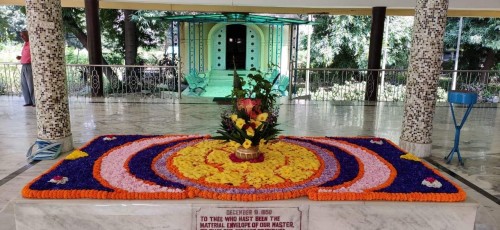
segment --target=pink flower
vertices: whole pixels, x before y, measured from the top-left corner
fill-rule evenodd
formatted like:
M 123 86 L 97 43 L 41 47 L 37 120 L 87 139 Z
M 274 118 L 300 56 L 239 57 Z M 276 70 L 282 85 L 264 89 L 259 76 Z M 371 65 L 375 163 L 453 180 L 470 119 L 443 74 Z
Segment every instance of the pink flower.
M 391 170 L 382 160 L 378 158 L 373 154 L 363 149 L 359 148 L 339 142 L 335 140 L 317 140 L 319 142 L 344 149 L 357 158 L 363 163 L 364 172 L 365 172 L 363 177 L 352 184 L 348 186 L 333 190 L 332 192 L 353 192 L 357 193 L 362 192 L 381 185 L 385 183 L 390 180 Z
M 143 140 L 139 140 L 132 142 L 125 148 L 116 148 L 109 151 L 107 156 L 103 157 L 100 170 L 100 176 L 108 182 L 111 186 L 131 192 L 174 192 L 178 191 L 171 187 L 156 185 L 152 185 L 148 184 L 143 181 L 138 179 L 127 171 L 127 169 L 123 167 L 129 158 L 141 150 L 146 149 L 153 144 L 164 144 L 183 139 L 190 136 L 168 136 L 152 138 L 147 138 Z

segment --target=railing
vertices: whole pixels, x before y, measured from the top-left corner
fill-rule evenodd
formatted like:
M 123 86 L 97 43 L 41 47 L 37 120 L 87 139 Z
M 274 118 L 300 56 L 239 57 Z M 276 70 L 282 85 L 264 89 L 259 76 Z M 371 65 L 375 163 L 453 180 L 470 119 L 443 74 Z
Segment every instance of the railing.
M 10 63 L 0 63 L 0 95 L 19 95 L 21 94 L 21 90 L 20 75 L 21 66 L 20 64 Z
M 291 83 L 292 94 L 292 98 L 309 98 L 313 100 L 364 101 L 365 99 L 366 85 L 367 79 L 371 77 L 373 73 L 378 74 L 378 83 L 377 101 L 404 101 L 406 90 L 406 81 L 408 77 L 408 70 L 378 70 L 356 69 L 333 69 L 321 68 L 311 69 L 297 69 L 291 72 L 296 73 Z M 447 101 L 447 92 L 452 89 L 455 74 L 455 89 L 460 90 L 468 90 L 477 92 L 479 97 L 479 102 L 492 102 L 495 96 L 499 96 L 500 86 L 500 71 L 485 71 L 463 70 L 456 71 L 444 70 L 438 79 L 437 100 L 443 102 Z
M 66 69 L 67 75 L 67 84 L 69 96 L 76 97 L 90 97 L 98 93 L 101 87 L 105 97 L 144 98 L 178 99 L 182 90 L 186 87 L 179 81 L 177 67 L 171 66 L 135 66 L 113 65 L 67 65 Z M 0 95 L 21 95 L 20 80 L 20 73 L 21 65 L 16 63 L 0 63 Z M 101 78 L 97 77 L 100 71 L 102 74 L 102 83 L 99 82 Z
M 67 83 L 69 95 L 73 97 L 89 97 L 98 92 L 100 86 L 103 86 L 104 97 L 130 98 L 145 99 L 145 98 L 178 99 L 181 93 L 187 86 L 179 81 L 177 66 L 135 66 L 113 65 L 106 66 L 90 65 L 67 65 Z M 365 100 L 366 82 L 372 73 L 378 73 L 378 101 L 404 101 L 408 74 L 407 70 L 377 70 L 355 69 L 314 69 L 297 69 L 291 72 L 297 74 L 290 81 L 291 86 L 292 98 L 308 98 L 316 100 L 361 101 Z M 470 90 L 478 93 L 480 102 L 491 102 L 499 95 L 500 87 L 500 71 L 474 71 L 468 70 L 452 71 L 446 70 L 439 76 L 437 95 L 437 101 L 447 101 L 447 92 L 452 88 L 455 77 L 455 89 L 460 90 Z M 17 63 L 0 63 L 0 95 L 21 95 L 20 78 L 21 65 Z M 99 70 L 103 72 L 103 84 L 99 84 L 99 78 L 95 77 Z

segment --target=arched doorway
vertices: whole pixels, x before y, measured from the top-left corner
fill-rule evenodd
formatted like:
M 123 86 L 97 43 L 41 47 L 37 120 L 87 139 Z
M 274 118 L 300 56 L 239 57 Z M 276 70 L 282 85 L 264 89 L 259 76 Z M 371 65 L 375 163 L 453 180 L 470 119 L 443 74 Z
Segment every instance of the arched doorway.
M 240 70 L 246 68 L 246 51 L 247 51 L 246 47 L 247 45 L 246 40 L 247 26 L 238 24 L 234 24 L 232 25 L 227 25 L 226 30 L 226 69 L 233 69 L 235 68 Z
M 227 24 L 223 25 L 217 25 L 212 28 L 211 34 L 211 50 L 210 61 L 212 70 L 233 70 L 234 68 L 232 56 L 235 56 L 237 69 L 248 70 L 253 68 L 260 69 L 262 59 L 261 55 L 262 33 L 258 26 L 251 24 Z

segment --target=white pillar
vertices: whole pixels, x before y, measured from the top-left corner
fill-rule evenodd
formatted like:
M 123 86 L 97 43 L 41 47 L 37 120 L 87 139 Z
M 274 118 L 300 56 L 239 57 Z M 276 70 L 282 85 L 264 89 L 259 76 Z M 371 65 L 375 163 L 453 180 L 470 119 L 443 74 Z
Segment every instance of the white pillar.
M 384 36 L 383 49 L 383 53 L 381 67 L 384 71 L 382 71 L 381 76 L 380 88 L 381 96 L 383 96 L 385 87 L 385 78 L 386 70 L 385 72 L 386 67 L 388 50 L 389 31 L 390 29 L 389 22 L 390 24 L 390 17 L 387 17 L 387 19 L 385 22 Z
M 309 69 L 310 67 L 310 54 L 311 48 L 310 50 L 311 44 L 311 39 L 312 33 L 313 28 L 312 25 L 308 25 L 306 26 L 307 30 L 307 41 L 306 60 L 306 69 Z M 306 91 L 306 95 L 310 95 L 310 71 L 308 70 L 306 70 L 306 86 L 305 84 Z M 308 21 L 312 21 L 312 15 L 309 15 L 308 17 Z
M 456 89 L 456 85 L 457 75 L 458 65 L 460 50 L 461 37 L 463 21 L 463 17 L 460 17 L 459 25 L 459 29 L 457 39 L 457 43 L 455 57 L 455 62 L 453 76 L 452 81 L 452 85 L 451 89 L 454 90 Z

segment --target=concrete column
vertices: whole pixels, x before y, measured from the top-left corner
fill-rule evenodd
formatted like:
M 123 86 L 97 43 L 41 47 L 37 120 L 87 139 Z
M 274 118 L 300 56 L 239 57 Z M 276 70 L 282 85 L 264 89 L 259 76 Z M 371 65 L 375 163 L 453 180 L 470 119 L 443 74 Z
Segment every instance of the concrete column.
M 26 0 L 27 22 L 30 39 L 30 44 L 36 103 L 37 127 L 37 135 L 39 139 L 62 143 L 63 147 L 63 151 L 68 151 L 73 149 L 73 144 L 70 123 L 70 117 L 68 103 L 68 96 L 66 80 L 65 49 L 62 25 L 62 15 L 61 0 Z
M 443 37 L 445 29 L 448 5 L 448 0 L 417 0 L 413 31 L 412 46 L 410 52 L 409 76 L 407 82 L 402 134 L 400 140 L 400 146 L 404 149 L 420 157 L 425 157 L 430 155 L 432 142 L 431 138 L 433 125 L 432 125 L 436 101 L 438 79 L 442 69 L 441 66 L 443 51 Z

